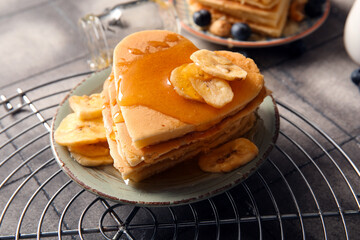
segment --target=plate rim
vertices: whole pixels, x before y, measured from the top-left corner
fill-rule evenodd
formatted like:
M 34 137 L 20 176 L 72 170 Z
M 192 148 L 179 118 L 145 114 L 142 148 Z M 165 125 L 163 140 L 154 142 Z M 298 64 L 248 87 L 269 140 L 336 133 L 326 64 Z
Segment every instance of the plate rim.
M 195 28 L 183 22 L 179 15 L 178 16 L 180 23 L 181 27 L 190 33 L 204 40 L 214 43 L 231 47 L 254 48 L 268 47 L 272 47 L 287 44 L 303 38 L 309 35 L 318 29 L 325 22 L 328 17 L 330 13 L 331 3 L 330 5 L 330 0 L 326 0 L 325 10 L 322 16 L 316 21 L 314 25 L 303 31 L 299 33 L 288 37 L 282 38 L 275 38 L 270 40 L 264 41 L 240 41 L 229 38 L 223 38 L 212 35 L 205 34 L 204 32 L 196 30 Z M 176 1 L 187 1 L 185 0 L 170 0 L 173 4 L 176 10 Z
M 55 127 L 55 123 L 60 111 L 70 96 L 72 96 L 76 89 L 86 82 L 89 78 L 93 77 L 102 72 L 108 70 L 108 68 L 95 72 L 82 80 L 72 88 L 60 103 L 52 119 L 50 137 L 51 149 L 55 159 L 63 172 L 72 180 L 82 188 L 100 197 L 120 203 L 138 206 L 160 207 L 173 206 L 177 206 L 197 202 L 216 196 L 229 190 L 248 178 L 257 171 L 265 161 L 275 145 L 279 134 L 280 126 L 280 116 L 276 101 L 270 93 L 270 96 L 274 113 L 274 133 L 271 137 L 271 141 L 265 147 L 266 149 L 255 165 L 241 177 L 234 179 L 227 184 L 201 195 L 194 197 L 188 197 L 188 198 L 175 201 L 135 201 L 107 194 L 97 189 L 93 188 L 81 180 L 69 169 L 61 158 L 57 149 L 57 145 L 54 139 Z

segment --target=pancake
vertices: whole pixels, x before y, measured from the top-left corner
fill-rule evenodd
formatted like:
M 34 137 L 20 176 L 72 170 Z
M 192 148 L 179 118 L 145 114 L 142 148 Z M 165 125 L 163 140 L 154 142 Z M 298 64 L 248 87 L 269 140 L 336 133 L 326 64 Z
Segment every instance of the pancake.
M 122 157 L 128 162 L 130 166 L 135 166 L 143 161 L 150 163 L 161 161 L 165 154 L 175 149 L 178 149 L 182 146 L 190 144 L 204 139 L 210 137 L 211 134 L 214 134 L 215 129 L 210 130 L 205 133 L 204 131 L 196 131 L 181 137 L 173 139 L 140 149 L 133 146 L 131 138 L 127 130 L 126 124 L 123 122 L 115 124 L 116 129 L 115 134 L 121 146 L 119 150 Z M 229 128 L 229 125 L 233 125 L 242 118 L 245 118 L 255 111 L 258 106 L 267 94 L 265 87 L 264 87 L 256 98 L 250 102 L 247 106 L 231 117 L 227 121 L 223 120 L 221 124 L 222 128 Z M 110 102 L 112 102 L 115 95 L 113 94 L 115 85 L 114 82 L 110 82 L 108 87 Z M 115 108 L 110 104 L 111 114 L 114 115 Z M 183 149 L 180 149 L 178 155 L 182 155 Z
M 202 5 L 198 5 L 196 9 L 208 9 L 211 13 L 214 20 L 214 21 L 218 19 L 223 18 L 225 17 L 226 19 L 230 24 L 234 24 L 240 22 L 247 22 L 247 23 L 255 34 L 256 33 L 273 37 L 279 37 L 282 35 L 285 25 L 287 21 L 287 14 L 283 14 L 277 26 L 273 27 L 272 26 L 264 25 L 259 24 L 248 21 L 246 21 L 246 19 L 241 18 L 237 18 L 224 13 L 213 9 L 208 8 Z
M 277 1 L 277 5 L 270 9 L 264 9 L 251 6 L 244 4 L 240 1 L 230 0 L 187 0 L 192 13 L 201 9 L 206 9 L 210 11 L 214 22 L 217 19 L 225 17 L 228 22 L 232 24 L 239 22 L 246 22 L 254 32 L 273 37 L 280 37 L 282 33 L 287 20 L 288 12 L 290 1 L 286 0 Z
M 243 4 L 251 5 L 259 8 L 266 9 L 270 9 L 272 8 L 279 3 L 280 0 L 236 0 Z
M 114 50 L 114 70 L 116 94 L 122 96 L 123 100 L 118 102 L 129 134 L 135 147 L 140 149 L 157 143 L 182 136 L 190 132 L 206 130 L 226 117 L 234 114 L 243 108 L 259 94 L 264 84 L 263 77 L 253 60 L 249 59 L 238 53 L 218 52 L 219 55 L 225 54 L 234 64 L 238 65 L 249 73 L 244 81 L 234 81 L 230 83 L 235 94 L 233 100 L 223 108 L 217 109 L 203 103 L 188 100 L 178 95 L 168 82 L 171 71 L 176 67 L 190 62 L 189 56 L 198 49 L 188 40 L 176 34 L 176 40 L 168 42 L 166 47 L 153 48 L 153 42 L 165 42 L 169 35 L 174 38 L 174 34 L 166 31 L 146 31 L 130 35 L 122 40 Z M 131 96 L 123 97 L 128 88 L 132 88 Z M 130 54 L 128 49 L 136 49 L 136 54 Z M 172 59 L 171 63 L 165 63 L 162 59 Z M 151 65 L 159 66 L 164 65 L 158 68 L 150 68 Z M 137 82 L 139 86 L 134 86 L 133 82 Z M 131 82 L 125 85 L 125 81 Z M 178 105 L 182 108 L 173 107 Z M 152 80 L 157 77 L 157 81 Z M 153 84 L 158 84 L 154 88 Z
M 177 164 L 190 159 L 203 152 L 206 152 L 228 141 L 237 137 L 242 136 L 252 129 L 255 123 L 257 118 L 254 112 L 259 104 L 267 94 L 265 87 L 259 97 L 247 106 L 244 110 L 233 116 L 223 120 L 222 122 L 203 132 L 196 132 L 180 138 L 165 142 L 139 150 L 133 147 L 132 148 L 130 136 L 126 136 L 126 127 L 124 123 L 115 124 L 112 119 L 111 107 L 111 99 L 109 95 L 109 91 L 104 90 L 103 93 L 106 103 L 104 104 L 103 113 L 105 128 L 107 132 L 109 146 L 111 155 L 114 160 L 114 167 L 118 169 L 124 179 L 128 179 L 137 182 L 170 168 Z M 141 159 L 137 165 L 131 166 L 127 158 Z M 119 125 L 124 132 L 117 131 Z M 111 137 L 112 133 L 116 137 Z M 108 87 L 107 83 L 103 86 Z M 114 132 L 114 126 L 116 129 Z
M 291 0 L 281 0 L 276 6 L 271 9 L 262 9 L 251 6 L 250 5 L 242 4 L 240 2 L 232 0 L 196 0 L 201 4 L 222 12 L 229 15 L 237 18 L 246 20 L 246 22 L 250 22 L 262 25 L 270 26 L 274 27 L 278 25 L 283 15 L 286 14 L 287 16 L 288 8 Z
M 185 161 L 207 152 L 223 144 L 246 134 L 253 128 L 258 119 L 256 112 L 259 105 L 269 93 L 264 85 L 263 77 L 254 61 L 238 53 L 223 51 L 215 52 L 247 72 L 246 79 L 228 81 L 234 94 L 233 100 L 220 108 L 213 107 L 204 102 L 198 102 L 184 98 L 176 93 L 168 79 L 172 70 L 176 67 L 191 62 L 190 55 L 198 49 L 188 40 L 177 34 L 166 31 L 155 30 L 136 33 L 122 40 L 115 49 L 113 71 L 103 86 L 102 97 L 104 101 L 102 112 L 106 135 L 111 155 L 114 161 L 114 167 L 119 170 L 123 178 L 137 182 L 152 176 Z

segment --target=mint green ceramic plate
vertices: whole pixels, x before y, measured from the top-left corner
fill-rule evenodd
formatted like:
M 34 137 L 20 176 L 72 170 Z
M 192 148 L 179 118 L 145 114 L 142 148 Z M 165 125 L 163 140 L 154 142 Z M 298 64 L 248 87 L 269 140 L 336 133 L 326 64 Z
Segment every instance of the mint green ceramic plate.
M 95 73 L 75 87 L 63 101 L 57 111 L 52 123 L 51 142 L 53 152 L 58 163 L 64 172 L 72 179 L 82 187 L 91 192 L 105 198 L 124 203 L 139 205 L 156 206 L 164 206 L 184 204 L 205 199 L 225 191 L 235 186 L 257 170 L 264 161 L 274 145 L 277 138 L 279 127 L 279 115 L 274 101 L 271 97 L 267 97 L 261 105 L 258 112 L 260 116 L 263 120 L 263 124 L 258 125 L 254 137 L 254 141 L 259 149 L 259 153 L 258 157 L 246 165 L 230 173 L 222 174 L 213 174 L 205 173 L 199 170 L 195 161 L 190 161 L 166 172 L 146 180 L 136 185 L 131 183 L 127 184 L 123 181 L 119 173 L 111 166 L 92 168 L 83 167 L 71 158 L 70 154 L 66 148 L 59 145 L 54 141 L 54 133 L 63 118 L 72 112 L 69 106 L 68 99 L 70 95 L 88 95 L 92 93 L 101 92 L 103 83 L 110 73 L 110 68 L 103 71 Z

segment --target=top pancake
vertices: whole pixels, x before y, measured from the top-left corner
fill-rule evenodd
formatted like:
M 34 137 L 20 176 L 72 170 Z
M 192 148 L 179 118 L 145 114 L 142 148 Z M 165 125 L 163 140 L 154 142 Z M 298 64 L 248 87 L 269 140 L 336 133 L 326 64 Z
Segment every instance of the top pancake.
M 241 3 L 245 4 L 252 5 L 259 8 L 268 9 L 272 8 L 281 0 L 236 0 L 239 1 Z
M 246 20 L 246 22 L 250 22 L 267 26 L 271 26 L 274 27 L 278 26 L 282 19 L 283 15 L 287 15 L 288 8 L 291 0 L 282 0 L 280 1 L 270 9 L 264 9 L 241 3 L 241 1 L 229 0 L 194 0 L 203 5 L 214 9 L 234 17 L 241 19 Z
M 288 16 L 288 12 L 284 12 L 280 15 L 280 19 L 275 21 L 276 20 L 270 20 L 265 18 L 258 19 L 255 15 L 252 19 L 256 18 L 258 23 L 252 22 L 246 17 L 240 14 L 236 14 L 236 17 L 227 13 L 225 13 L 223 8 L 216 9 L 212 7 L 203 5 L 197 0 L 187 0 L 190 11 L 193 13 L 202 9 L 207 9 L 211 14 L 213 22 L 214 21 L 225 18 L 230 24 L 234 24 L 240 22 L 246 22 L 254 33 L 265 34 L 263 35 L 274 37 L 279 37 L 282 35 Z M 283 9 L 287 9 L 289 6 L 289 2 L 285 1 L 288 5 Z
M 171 72 L 175 67 L 191 62 L 190 55 L 198 49 L 188 40 L 180 35 L 171 32 L 158 30 L 139 32 L 128 36 L 117 45 L 114 52 L 114 68 L 115 82 L 118 98 L 118 104 L 120 105 L 127 129 L 135 147 L 140 148 L 182 136 L 188 132 L 206 130 L 226 117 L 234 114 L 243 108 L 258 95 L 264 85 L 263 78 L 254 62 L 240 54 L 221 50 L 218 54 L 225 56 L 248 72 L 247 79 L 240 81 L 234 81 L 230 83 L 234 94 L 233 100 L 222 108 L 217 109 L 206 104 L 186 99 L 178 95 L 168 81 Z

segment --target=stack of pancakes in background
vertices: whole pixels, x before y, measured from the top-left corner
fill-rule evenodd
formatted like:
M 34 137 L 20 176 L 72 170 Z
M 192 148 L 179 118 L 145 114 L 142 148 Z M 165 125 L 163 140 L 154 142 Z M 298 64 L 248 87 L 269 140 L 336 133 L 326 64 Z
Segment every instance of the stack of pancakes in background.
M 276 37 L 280 37 L 282 33 L 287 20 L 291 0 L 188 0 L 191 11 L 196 11 L 202 9 L 207 9 L 212 13 L 213 21 L 221 17 L 225 17 L 230 23 L 243 22 L 248 24 L 253 31 L 267 36 Z

